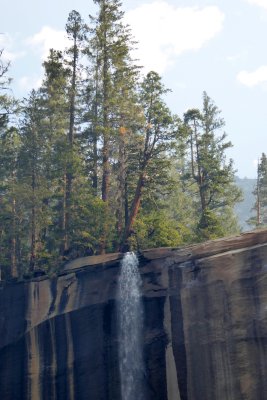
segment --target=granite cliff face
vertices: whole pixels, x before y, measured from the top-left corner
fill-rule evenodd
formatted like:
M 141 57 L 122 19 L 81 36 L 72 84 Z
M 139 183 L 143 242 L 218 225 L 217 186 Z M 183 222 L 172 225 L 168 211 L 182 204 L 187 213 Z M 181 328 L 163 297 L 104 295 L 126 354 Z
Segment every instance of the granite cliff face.
M 267 400 L 267 231 L 243 234 L 239 237 L 220 240 L 181 249 L 157 249 L 143 252 L 139 257 L 143 286 L 143 298 L 145 310 L 144 352 L 145 358 L 145 400 Z M 0 287 L 0 400 L 121 400 L 119 379 L 116 295 L 121 254 L 114 254 L 103 257 L 92 257 L 77 260 L 67 265 L 60 275 L 52 279 L 42 277 L 28 282 L 4 284 Z

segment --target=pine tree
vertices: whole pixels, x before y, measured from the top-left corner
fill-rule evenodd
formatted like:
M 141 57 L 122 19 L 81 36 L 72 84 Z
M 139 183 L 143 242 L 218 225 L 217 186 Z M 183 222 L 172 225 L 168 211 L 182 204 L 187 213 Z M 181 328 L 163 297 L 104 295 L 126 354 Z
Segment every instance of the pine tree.
M 9 120 L 9 116 L 14 113 L 14 107 L 16 103 L 14 99 L 10 94 L 10 87 L 11 79 L 8 74 L 10 66 L 10 62 L 5 62 L 3 59 L 3 48 L 0 52 L 0 130 L 5 129 L 7 125 Z
M 267 223 L 267 158 L 265 153 L 262 153 L 262 154 L 259 165 L 258 172 L 258 182 L 259 198 L 260 210 L 259 215 L 260 213 L 259 221 L 261 225 L 266 225 Z
M 16 105 L 9 93 L 8 63 L 4 63 L 0 55 L 0 261 L 5 276 L 17 277 L 25 272 L 34 273 L 38 268 L 56 270 L 66 259 L 132 247 L 176 246 L 195 240 L 213 238 L 238 231 L 232 207 L 241 197 L 235 185 L 233 162 L 226 159 L 226 152 L 231 145 L 223 131 L 224 122 L 217 107 L 204 91 L 202 110 L 192 109 L 185 113 L 183 122 L 171 114 L 164 100 L 167 92 L 158 73 L 151 72 L 141 80 L 140 69 L 131 58 L 131 49 L 135 45 L 129 27 L 123 24 L 123 13 L 120 0 L 93 0 L 98 7 L 96 18 L 91 17 L 90 31 L 76 10 L 70 12 L 66 26 L 66 32 L 71 44 L 65 53 L 51 49 L 48 59 L 44 63 L 44 78 L 40 90 L 32 91 L 21 107 L 19 124 L 12 126 L 10 118 Z M 263 153 L 258 172 L 257 199 L 258 225 L 267 223 L 267 160 Z
M 127 242 L 132 232 L 137 215 L 139 211 L 144 190 L 146 187 L 150 189 L 156 177 L 164 171 L 164 165 L 166 162 L 166 154 L 175 136 L 175 130 L 173 124 L 173 119 L 169 109 L 163 101 L 163 97 L 168 91 L 162 83 L 159 75 L 155 72 L 149 72 L 141 84 L 140 97 L 140 104 L 142 108 L 144 121 L 142 126 L 139 129 L 139 133 L 141 145 L 139 159 L 139 169 L 135 171 L 138 176 L 131 203 L 129 215 L 121 240 L 121 250 L 127 247 Z
M 253 209 L 256 213 L 256 215 L 249 219 L 248 223 L 256 227 L 261 227 L 267 225 L 267 158 L 265 153 L 262 153 L 261 157 L 258 163 L 257 174 L 257 183 L 255 189 L 253 193 L 256 199 Z
M 133 114 L 137 115 L 135 104 L 135 87 L 138 74 L 138 69 L 131 60 L 130 51 L 133 44 L 129 28 L 122 23 L 123 13 L 121 9 L 121 3 L 117 0 L 94 0 L 99 7 L 99 12 L 96 18 L 92 18 L 93 27 L 91 31 L 91 37 L 89 50 L 91 65 L 91 70 L 94 79 L 92 108 L 91 113 L 92 119 L 91 130 L 93 147 L 93 186 L 97 194 L 97 187 L 101 185 L 101 197 L 106 206 L 106 221 L 115 213 L 117 220 L 116 226 L 119 235 L 125 224 L 125 211 L 124 196 L 125 192 L 126 146 L 132 131 Z M 108 231 L 104 228 L 101 244 L 101 252 L 105 252 L 107 247 Z M 115 209 L 109 200 L 114 192 L 117 199 Z M 98 165 L 97 144 L 101 143 L 100 155 L 101 161 Z M 99 164 L 101 172 L 99 178 L 96 173 Z M 117 175 L 118 184 L 117 186 L 115 176 Z
M 5 267 L 4 275 L 16 278 L 19 276 L 17 255 L 18 231 L 17 204 L 16 192 L 17 174 L 17 157 L 19 146 L 19 140 L 16 128 L 11 123 L 10 119 L 16 115 L 18 103 L 11 95 L 10 88 L 11 80 L 8 75 L 9 71 L 10 63 L 3 61 L 3 49 L 0 52 L 0 150 L 0 190 L 1 194 L 0 207 L 0 218 L 1 222 L 0 243 L 1 252 L 0 261 L 0 271 Z
M 75 121 L 77 118 L 76 111 L 77 113 L 77 104 L 76 106 L 78 91 L 79 75 L 79 59 L 85 39 L 86 39 L 87 27 L 82 20 L 80 15 L 77 11 L 73 10 L 69 15 L 66 27 L 67 34 L 73 45 L 68 49 L 67 53 L 70 58 L 69 64 L 70 70 L 69 104 L 69 117 L 68 140 L 68 155 L 69 159 L 67 164 L 66 175 L 65 203 L 64 212 L 64 228 L 63 226 L 64 234 L 63 249 L 66 253 L 70 248 L 70 237 L 71 215 L 71 209 L 73 201 L 72 197 L 73 187 L 73 181 L 75 173 L 74 169 L 75 147 L 74 138 L 75 140 Z
M 45 178 L 47 198 L 44 198 L 43 208 L 49 210 L 47 217 L 47 224 L 42 233 L 43 241 L 46 243 L 43 257 L 47 257 L 47 261 L 52 258 L 58 259 L 60 253 L 64 247 L 65 225 L 66 195 L 66 172 L 69 159 L 68 131 L 69 127 L 69 98 L 68 94 L 69 70 L 66 65 L 62 52 L 51 49 L 49 56 L 43 64 L 45 72 L 43 83 L 40 89 L 41 97 L 40 101 L 43 109 L 44 121 L 42 122 L 43 126 L 43 136 L 46 141 L 46 150 L 43 159 L 44 164 L 43 169 Z
M 232 224 L 232 232 L 228 231 L 229 227 L 224 219 L 224 213 L 230 214 L 233 222 L 234 217 L 233 212 L 233 207 L 236 202 L 240 200 L 241 194 L 234 183 L 234 177 L 233 160 L 227 161 L 225 153 L 232 145 L 231 142 L 226 142 L 226 133 L 216 133 L 221 131 L 224 126 L 224 121 L 220 116 L 220 111 L 205 92 L 203 94 L 203 110 L 192 109 L 187 111 L 184 116 L 185 126 L 187 130 L 188 140 L 188 169 L 185 177 L 195 182 L 198 193 L 199 209 L 200 216 L 198 226 L 198 234 L 200 238 L 214 238 L 229 233 L 234 233 L 238 229 L 236 224 Z
M 41 106 L 40 93 L 33 90 L 30 94 L 29 98 L 25 101 L 23 109 L 23 120 L 21 126 L 21 146 L 19 156 L 19 168 L 18 175 L 20 182 L 23 187 L 25 192 L 28 192 L 27 201 L 25 198 L 25 206 L 27 209 L 29 224 L 29 240 L 30 244 L 29 253 L 29 270 L 32 272 L 38 267 L 39 255 L 42 245 L 40 234 L 43 228 L 43 202 L 47 195 L 45 188 L 44 171 L 44 158 L 46 151 L 46 143 L 43 124 L 44 118 L 44 110 Z
M 0 172 L 1 182 L 0 186 L 1 200 L 0 216 L 1 224 L 1 236 L 0 240 L 1 244 L 1 265 L 5 267 L 5 272 L 7 276 L 10 275 L 14 278 L 18 277 L 19 273 L 20 255 L 19 243 L 20 241 L 19 236 L 21 232 L 20 220 L 21 200 L 19 195 L 18 176 L 18 156 L 21 144 L 18 132 L 14 127 L 9 127 L 1 136 L 0 141 L 1 145 L 0 164 Z

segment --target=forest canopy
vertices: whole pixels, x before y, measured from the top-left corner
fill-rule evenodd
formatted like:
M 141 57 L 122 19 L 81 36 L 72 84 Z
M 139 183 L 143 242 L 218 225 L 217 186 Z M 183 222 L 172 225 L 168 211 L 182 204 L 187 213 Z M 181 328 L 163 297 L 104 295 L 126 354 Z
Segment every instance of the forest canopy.
M 242 197 L 235 183 L 233 161 L 227 158 L 227 151 L 232 145 L 227 139 L 220 110 L 205 91 L 201 109 L 190 108 L 181 116 L 174 115 L 167 106 L 166 99 L 169 92 L 158 73 L 151 71 L 145 76 L 137 61 L 132 59 L 132 48 L 137 45 L 131 35 L 130 27 L 124 24 L 122 6 L 118 0 L 95 0 L 99 11 L 86 22 L 75 9 L 69 13 L 65 31 L 71 45 L 65 51 L 51 50 L 43 65 L 44 75 L 40 88 L 29 93 L 28 97 L 22 100 L 14 99 L 10 90 L 9 66 L 0 54 L 0 244 L 0 262 L 3 278 L 15 278 L 41 270 L 48 272 L 57 271 L 65 261 L 81 256 L 161 246 L 176 246 L 237 233 L 239 229 L 233 207 Z

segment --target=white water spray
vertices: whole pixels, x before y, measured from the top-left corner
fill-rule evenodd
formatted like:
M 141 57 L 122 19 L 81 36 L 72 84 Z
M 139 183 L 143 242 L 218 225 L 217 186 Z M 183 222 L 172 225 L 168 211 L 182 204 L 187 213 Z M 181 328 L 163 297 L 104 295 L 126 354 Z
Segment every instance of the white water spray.
M 143 323 L 143 309 L 141 295 L 141 285 L 142 283 L 138 268 L 138 259 L 134 253 L 127 253 L 124 257 L 121 263 L 121 271 L 118 284 L 118 300 L 119 340 L 119 359 L 120 367 L 121 397 L 122 400 L 141 400 L 144 398 L 143 393 L 143 383 L 142 385 L 144 370 L 142 345 Z

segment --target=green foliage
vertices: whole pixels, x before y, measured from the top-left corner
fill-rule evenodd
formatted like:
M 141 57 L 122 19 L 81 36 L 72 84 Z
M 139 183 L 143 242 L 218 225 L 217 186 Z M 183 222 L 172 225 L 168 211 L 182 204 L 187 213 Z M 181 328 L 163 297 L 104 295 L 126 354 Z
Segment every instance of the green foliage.
M 265 153 L 263 153 L 258 163 L 257 177 L 257 181 L 255 189 L 253 190 L 253 194 L 255 197 L 255 202 L 252 211 L 254 211 L 254 214 L 248 221 L 249 224 L 255 227 L 262 227 L 267 225 L 267 158 Z
M 131 237 L 132 245 L 140 249 L 162 247 L 176 247 L 182 244 L 186 243 L 186 239 L 190 233 L 188 229 L 177 221 L 173 220 L 168 217 L 167 213 L 160 210 L 155 210 L 150 213 L 146 215 L 140 215 L 137 219 L 134 225 L 135 236 Z
M 201 214 L 201 218 L 197 227 L 200 239 L 204 238 L 206 240 L 224 236 L 224 232 L 219 220 L 219 219 L 215 213 L 211 210 L 207 209 Z
M 112 252 L 112 242 L 114 238 L 114 227 L 115 223 L 113 215 L 109 215 L 106 211 L 108 205 L 99 198 L 93 195 L 90 187 L 76 183 L 75 188 L 75 201 L 72 205 L 72 223 L 70 231 L 71 233 L 71 258 L 80 256 L 97 254 L 99 250 L 99 246 L 104 228 L 106 224 L 109 234 L 107 245 L 107 249 Z M 108 215 L 108 220 L 106 220 L 106 215 Z
M 18 104 L 17 103 L 11 94 L 10 88 L 11 78 L 9 77 L 9 73 L 10 63 L 3 60 L 3 51 L 1 48 L 0 53 L 0 135 L 7 127 L 9 123 L 10 116 L 13 115 Z
M 231 208 L 227 209 L 224 209 L 223 214 L 220 215 L 213 210 L 207 209 L 205 211 L 202 215 L 197 227 L 197 239 L 200 241 L 214 239 L 223 237 L 239 233 L 240 229 L 239 229 L 237 220 L 233 213 Z
M 231 229 L 225 231 L 222 225 L 222 220 L 221 216 L 228 210 L 233 208 L 235 204 L 242 199 L 242 194 L 235 184 L 233 161 L 226 159 L 226 151 L 232 146 L 231 142 L 226 141 L 226 134 L 220 132 L 224 126 L 224 121 L 220 116 L 220 111 L 204 91 L 203 98 L 203 111 L 194 109 L 187 111 L 184 116 L 184 123 L 183 134 L 187 132 L 187 137 L 188 149 L 185 153 L 186 163 L 185 161 L 184 179 L 192 182 L 196 189 L 195 197 L 197 206 L 199 210 L 199 221 L 197 227 L 197 236 L 205 239 L 219 237 L 237 230 L 237 226 L 233 212 L 228 216 L 231 220 Z
M 45 77 L 39 90 L 33 91 L 20 105 L 10 96 L 8 71 L 9 65 L 4 63 L 0 54 L 0 262 L 4 278 L 35 274 L 35 270 L 41 269 L 48 273 L 54 273 L 68 260 L 82 256 L 116 251 L 128 242 L 132 248 L 175 247 L 188 243 L 214 238 L 239 232 L 233 208 L 240 197 L 240 191 L 235 187 L 233 162 L 225 157 L 230 145 L 223 130 L 224 122 L 216 105 L 204 91 L 202 110 L 192 108 L 185 113 L 184 121 L 172 114 L 165 102 L 168 92 L 158 74 L 153 71 L 141 78 L 140 69 L 131 58 L 131 49 L 135 46 L 129 27 L 124 24 L 120 0 L 94 0 L 98 9 L 95 17 L 90 17 L 90 29 L 76 10 L 70 12 L 66 26 L 66 32 L 72 44 L 64 53 L 51 49 L 48 57 L 43 64 Z M 262 221 L 266 223 L 267 208 L 266 155 L 259 168 L 259 185 L 261 196 Z M 15 111 L 19 112 L 19 120 L 10 121 Z

